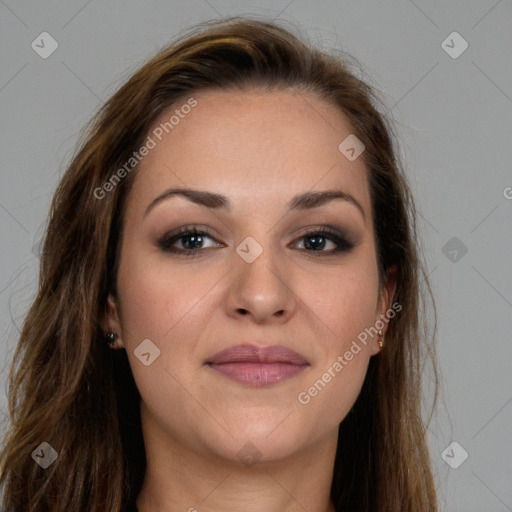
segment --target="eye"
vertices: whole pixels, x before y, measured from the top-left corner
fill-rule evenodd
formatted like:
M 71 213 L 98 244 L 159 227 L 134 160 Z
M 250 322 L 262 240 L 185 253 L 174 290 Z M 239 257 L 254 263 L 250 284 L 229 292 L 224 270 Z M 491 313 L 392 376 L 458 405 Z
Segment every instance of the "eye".
M 223 246 L 223 244 L 217 242 L 208 228 L 193 226 L 187 226 L 175 231 L 167 234 L 158 241 L 158 246 L 165 252 L 180 255 L 200 255 L 204 250 Z M 356 246 L 348 240 L 342 232 L 328 226 L 324 226 L 301 235 L 295 245 L 302 251 L 308 252 L 320 256 L 330 256 L 350 250 Z M 209 245 L 204 245 L 209 241 Z
M 319 255 L 326 256 L 348 251 L 355 247 L 342 233 L 335 229 L 328 227 L 324 227 L 316 230 L 310 231 L 301 236 L 299 239 L 304 247 L 302 250 L 319 253 Z M 324 249 L 330 245 L 332 249 L 328 250 Z
M 185 255 L 196 254 L 203 249 L 222 246 L 222 244 L 215 243 L 206 248 L 204 245 L 207 240 L 215 240 L 207 228 L 198 229 L 197 227 L 185 227 L 166 235 L 158 241 L 158 245 L 163 251 L 172 253 Z

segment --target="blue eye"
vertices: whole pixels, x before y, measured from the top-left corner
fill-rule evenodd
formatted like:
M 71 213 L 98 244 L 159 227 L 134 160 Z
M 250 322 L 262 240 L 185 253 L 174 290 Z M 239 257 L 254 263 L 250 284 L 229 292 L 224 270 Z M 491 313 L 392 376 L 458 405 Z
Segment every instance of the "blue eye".
M 159 247 L 165 252 L 180 255 L 197 255 L 205 249 L 209 249 L 224 246 L 215 240 L 208 229 L 204 228 L 199 229 L 196 227 L 184 227 L 177 231 L 166 235 L 158 241 Z M 337 230 L 328 227 L 324 227 L 304 233 L 297 240 L 303 244 L 304 248 L 299 250 L 316 253 L 320 256 L 328 256 L 348 251 L 355 247 L 342 233 Z M 203 246 L 208 239 L 214 241 L 208 246 Z M 329 243 L 335 247 L 329 250 L 325 250 Z
M 195 254 L 200 250 L 206 248 L 202 246 L 205 238 L 214 240 L 207 229 L 200 229 L 185 227 L 173 233 L 164 236 L 158 243 L 163 251 L 173 253 L 186 255 Z M 184 248 L 179 248 L 175 247 L 177 242 L 180 242 Z
M 348 251 L 356 246 L 353 243 L 349 242 L 345 236 L 336 230 L 326 227 L 313 231 L 311 231 L 301 236 L 298 240 L 303 240 L 305 249 L 308 252 L 316 252 L 325 256 Z M 324 250 L 328 243 L 329 242 L 335 246 L 332 250 Z

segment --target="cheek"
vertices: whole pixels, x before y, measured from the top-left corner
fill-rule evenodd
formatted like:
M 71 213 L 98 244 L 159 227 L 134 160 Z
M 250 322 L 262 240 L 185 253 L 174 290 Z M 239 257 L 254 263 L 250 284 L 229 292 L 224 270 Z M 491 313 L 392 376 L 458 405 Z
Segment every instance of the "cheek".
M 213 314 L 210 293 L 222 275 L 181 271 L 171 272 L 168 265 L 158 263 L 153 261 L 152 265 L 141 264 L 141 260 L 127 258 L 119 273 L 119 292 L 122 299 L 122 323 L 123 341 L 137 387 L 145 404 L 161 422 L 170 425 L 177 423 L 168 406 L 172 403 L 172 409 L 184 411 L 183 419 L 184 423 L 204 414 L 200 405 L 190 399 L 190 395 L 183 391 L 194 389 L 195 367 L 191 366 L 194 360 L 194 353 L 208 318 Z M 158 356 L 147 367 L 137 355 L 142 341 L 149 339 L 157 348 Z M 153 348 L 149 344 L 150 360 L 153 360 Z
M 176 268 L 172 269 L 165 261 L 153 260 L 151 265 L 144 264 L 139 258 L 135 258 L 125 260 L 125 266 L 120 268 L 119 289 L 122 299 L 122 314 L 123 332 L 126 328 L 125 343 L 134 347 L 138 340 L 146 338 L 154 339 L 155 343 L 166 345 L 175 331 L 185 324 L 189 324 L 191 318 L 196 316 L 200 312 L 204 315 L 204 299 L 220 277 L 213 273 L 198 273 L 185 269 Z
M 202 365 L 195 354 L 201 343 L 208 323 L 215 313 L 216 286 L 220 286 L 226 270 L 218 268 L 214 271 L 206 272 L 194 272 L 191 268 L 170 268 L 169 262 L 162 258 L 154 258 L 149 266 L 146 262 L 149 257 L 136 255 L 127 255 L 119 272 L 119 292 L 122 299 L 122 326 L 123 340 L 137 386 L 146 403 L 158 402 L 164 395 L 174 403 L 181 403 L 184 395 L 182 386 L 189 388 L 195 376 L 194 371 Z M 159 355 L 149 366 L 145 366 L 137 356 L 139 345 L 148 338 L 157 347 L 154 352 Z
M 296 399 L 296 406 L 300 415 L 315 418 L 316 426 L 320 431 L 326 431 L 338 426 L 345 418 L 353 406 L 360 393 L 368 367 L 369 358 L 368 351 L 363 350 L 354 356 L 352 360 L 348 361 L 341 355 L 334 358 L 311 379 L 298 393 Z
M 367 370 L 371 354 L 369 330 L 375 323 L 378 297 L 378 274 L 375 266 L 360 263 L 305 277 L 302 283 L 302 296 L 307 297 L 305 303 L 311 314 L 319 358 L 318 364 L 297 396 L 298 407 L 312 416 L 320 418 L 323 425 L 338 425 L 350 411 L 360 392 Z
M 373 325 L 376 320 L 379 284 L 377 269 L 370 256 L 366 258 L 353 259 L 348 265 L 316 270 L 297 274 L 296 286 L 294 290 L 303 303 L 305 308 L 310 311 L 311 321 L 316 321 L 319 340 L 324 340 L 332 349 L 341 350 L 367 328 Z

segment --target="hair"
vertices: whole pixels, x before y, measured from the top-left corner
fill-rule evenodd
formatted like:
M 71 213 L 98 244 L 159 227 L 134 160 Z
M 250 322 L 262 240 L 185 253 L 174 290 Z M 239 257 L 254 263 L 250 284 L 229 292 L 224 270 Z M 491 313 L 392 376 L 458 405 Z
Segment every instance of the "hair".
M 371 512 L 415 512 L 438 511 L 426 433 L 439 392 L 434 340 L 427 322 L 427 301 L 432 295 L 419 251 L 414 202 L 398 155 L 397 138 L 373 86 L 358 77 L 347 54 L 320 50 L 277 23 L 236 17 L 200 24 L 154 56 L 128 79 L 91 120 L 52 200 L 41 260 L 37 295 L 26 316 L 10 370 L 8 402 L 10 423 L 0 455 L 0 484 L 4 489 L 2 506 L 7 512 L 120 511 L 135 501 L 143 481 L 146 463 L 139 413 L 140 397 L 124 350 L 110 351 L 101 328 L 109 292 L 116 296 L 116 280 L 125 204 L 137 167 L 99 199 L 97 192 L 141 147 L 156 119 L 167 109 L 201 91 L 264 89 L 308 93 L 338 108 L 348 119 L 354 134 L 365 144 L 364 158 L 371 197 L 379 275 L 383 282 L 393 265 L 398 270 L 394 299 L 403 309 L 389 321 L 384 350 L 371 359 L 362 389 L 350 412 L 340 424 L 331 491 L 336 510 Z M 421 418 L 423 359 L 431 361 L 435 393 L 428 423 Z M 45 470 L 35 463 L 30 454 L 45 440 L 58 452 L 58 459 Z

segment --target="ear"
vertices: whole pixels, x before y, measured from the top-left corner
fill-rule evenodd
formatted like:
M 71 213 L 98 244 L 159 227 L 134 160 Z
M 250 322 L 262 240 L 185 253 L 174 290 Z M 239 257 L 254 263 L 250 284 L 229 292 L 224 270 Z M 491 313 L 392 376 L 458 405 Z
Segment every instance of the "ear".
M 104 333 L 111 332 L 115 333 L 117 336 L 117 346 L 114 348 L 124 348 L 122 337 L 122 332 L 118 305 L 117 300 L 112 294 L 108 295 L 104 318 L 102 322 L 102 329 Z
M 390 319 L 387 313 L 392 307 L 393 300 L 395 293 L 397 281 L 397 266 L 394 265 L 388 269 L 385 280 L 381 285 L 380 295 L 378 303 L 377 314 L 375 321 L 377 326 L 381 326 L 383 323 L 382 331 L 384 339 L 387 330 L 389 321 Z M 378 343 L 378 336 L 376 336 L 372 345 L 372 353 L 375 354 L 382 350 Z

